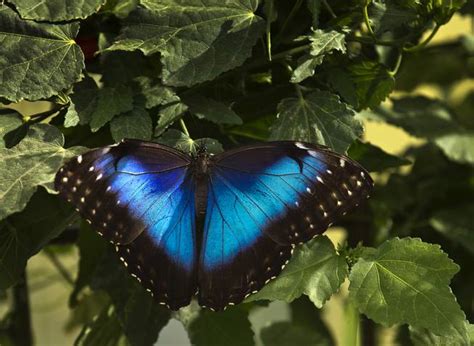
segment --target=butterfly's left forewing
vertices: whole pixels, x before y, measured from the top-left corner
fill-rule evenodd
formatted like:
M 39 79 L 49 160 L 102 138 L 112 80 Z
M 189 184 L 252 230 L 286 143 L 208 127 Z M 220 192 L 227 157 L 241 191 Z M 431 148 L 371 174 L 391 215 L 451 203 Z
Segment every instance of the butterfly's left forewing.
M 106 239 L 115 244 L 120 257 L 130 271 L 159 301 L 175 309 L 188 304 L 196 289 L 196 264 L 197 252 L 195 234 L 194 186 L 190 172 L 190 159 L 185 155 L 173 149 L 156 144 L 138 141 L 126 141 L 118 145 L 93 150 L 70 161 L 59 171 L 56 177 L 55 185 L 61 196 L 74 204 L 82 216 Z
M 249 294 L 258 291 L 264 284 L 278 275 L 290 257 L 294 245 L 307 241 L 327 229 L 334 220 L 366 198 L 372 186 L 372 181 L 366 171 L 350 159 L 321 147 L 303 143 L 289 142 L 274 142 L 256 146 L 240 148 L 217 156 L 213 162 L 209 179 L 207 207 L 202 246 L 199 263 L 199 299 L 201 304 L 219 310 L 230 304 L 237 304 Z

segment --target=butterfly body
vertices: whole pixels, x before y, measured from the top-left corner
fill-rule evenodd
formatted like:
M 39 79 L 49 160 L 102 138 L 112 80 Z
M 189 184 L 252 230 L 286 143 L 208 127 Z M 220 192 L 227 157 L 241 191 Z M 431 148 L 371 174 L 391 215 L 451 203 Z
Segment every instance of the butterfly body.
M 165 146 L 148 142 L 127 140 L 117 145 L 93 150 L 70 161 L 57 174 L 55 185 L 61 196 L 75 204 L 81 214 L 108 240 L 116 245 L 116 250 L 130 272 L 160 302 L 174 309 L 187 305 L 196 292 L 200 305 L 221 311 L 225 306 L 240 303 L 246 296 L 257 291 L 279 274 L 290 258 L 295 245 L 305 242 L 326 230 L 337 217 L 344 214 L 367 196 L 372 186 L 372 181 L 366 171 L 353 161 L 324 147 L 298 142 L 273 142 L 238 148 L 213 156 L 202 150 L 191 156 Z

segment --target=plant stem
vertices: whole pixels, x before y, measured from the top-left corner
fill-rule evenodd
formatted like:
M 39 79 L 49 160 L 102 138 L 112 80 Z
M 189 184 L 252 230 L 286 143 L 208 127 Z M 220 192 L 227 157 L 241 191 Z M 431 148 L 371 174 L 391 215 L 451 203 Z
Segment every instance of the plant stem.
M 30 305 L 29 298 L 27 276 L 26 272 L 24 272 L 20 281 L 15 286 L 13 289 L 13 301 L 11 325 L 9 329 L 9 332 L 17 345 L 24 346 L 29 346 L 33 344 L 33 335 L 31 323 Z
M 180 124 L 184 133 L 186 134 L 186 136 L 190 137 L 190 135 L 183 119 L 182 118 L 178 121 L 180 121 Z
M 400 68 L 403 57 L 403 53 L 401 52 L 399 52 L 397 58 L 394 68 L 388 73 L 393 77 L 398 73 L 399 68 Z
M 363 11 L 364 19 L 367 29 L 372 37 L 376 40 L 376 36 L 374 32 L 370 23 L 370 19 L 368 13 L 368 7 L 371 3 L 371 0 L 367 0 L 364 6 Z
M 333 18 L 337 18 L 337 16 L 330 6 L 326 0 L 323 0 L 322 2 L 330 14 Z
M 283 24 L 281 29 L 274 41 L 276 47 L 280 42 L 288 25 L 293 18 L 296 14 L 301 6 L 303 2 L 303 0 L 297 0 Z
M 345 324 L 346 328 L 345 329 L 344 340 L 343 344 L 347 346 L 361 346 L 360 327 L 360 316 L 358 311 L 352 302 L 348 301 L 346 306 L 345 315 Z
M 74 281 L 70 275 L 68 271 L 63 265 L 54 252 L 49 249 L 45 248 L 44 251 L 46 255 L 51 262 L 55 267 L 64 279 L 67 282 L 72 286 L 74 286 Z
M 402 41 L 393 40 L 395 41 L 389 41 L 379 40 L 372 37 L 362 36 L 355 36 L 348 38 L 347 41 L 353 41 L 365 44 L 378 45 L 382 46 L 399 47 L 402 45 Z
M 411 53 L 416 52 L 422 49 L 431 41 L 438 31 L 441 25 L 437 24 L 433 30 L 430 34 L 425 40 L 418 44 L 414 46 L 410 47 L 404 47 L 404 51 L 409 52 Z

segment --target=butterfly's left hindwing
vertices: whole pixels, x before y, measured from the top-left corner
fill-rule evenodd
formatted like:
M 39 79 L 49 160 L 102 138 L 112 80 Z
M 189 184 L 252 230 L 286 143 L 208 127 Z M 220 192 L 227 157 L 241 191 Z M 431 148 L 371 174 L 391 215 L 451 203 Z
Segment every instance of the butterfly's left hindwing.
M 162 302 L 176 309 L 188 303 L 196 288 L 196 261 L 197 253 L 195 231 L 194 185 L 189 171 L 190 159 L 185 155 L 173 149 L 152 143 L 136 141 L 125 141 L 117 146 L 107 147 L 93 150 L 70 161 L 57 173 L 55 185 L 61 196 L 74 204 L 80 213 L 106 239 L 115 244 L 121 258 L 131 273 Z
M 221 154 L 213 159 L 209 181 L 207 208 L 202 247 L 199 263 L 199 298 L 201 304 L 219 310 L 230 304 L 238 303 L 251 293 L 259 290 L 266 282 L 279 274 L 289 258 L 294 245 L 307 241 L 326 230 L 337 217 L 345 213 L 366 198 L 372 186 L 372 181 L 366 171 L 350 159 L 321 147 L 303 143 L 287 142 L 273 142 L 260 145 L 241 148 Z

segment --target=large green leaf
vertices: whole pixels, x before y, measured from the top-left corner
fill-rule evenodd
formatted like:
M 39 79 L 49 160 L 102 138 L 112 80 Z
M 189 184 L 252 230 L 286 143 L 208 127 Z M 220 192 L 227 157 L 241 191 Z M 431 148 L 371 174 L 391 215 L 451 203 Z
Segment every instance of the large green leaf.
M 282 100 L 278 106 L 278 114 L 277 119 L 271 129 L 271 139 L 278 140 L 288 139 L 293 140 L 299 140 L 326 145 L 339 152 L 345 152 L 355 139 L 361 135 L 363 130 L 359 121 L 354 118 L 354 112 L 335 95 L 325 91 L 318 90 L 297 98 L 289 98 Z
M 447 106 L 440 101 L 421 96 L 408 97 L 393 99 L 393 109 L 381 108 L 377 109 L 376 115 L 381 119 L 402 128 L 409 133 L 418 137 L 433 138 L 455 132 L 459 131 L 459 127 L 454 121 L 451 113 Z
M 46 98 L 56 94 L 60 91 L 69 87 L 80 78 L 81 71 L 84 66 L 84 57 L 80 48 L 73 40 L 79 29 L 79 24 L 67 24 L 55 25 L 21 20 L 19 16 L 7 6 L 0 6 L 0 96 L 15 102 L 25 99 L 34 100 Z
M 385 242 L 375 251 L 368 252 L 353 266 L 350 276 L 350 297 L 359 309 L 363 313 L 376 322 L 386 325 L 392 325 L 396 323 L 407 323 L 414 327 L 425 328 L 439 335 L 455 335 L 460 342 L 464 342 L 467 338 L 465 316 L 458 304 L 449 286 L 450 281 L 454 274 L 458 272 L 459 268 L 445 253 L 441 251 L 439 245 L 424 243 L 420 239 L 410 238 L 399 239 L 395 238 Z
M 83 222 L 80 229 L 79 237 L 77 243 L 79 250 L 80 257 L 79 262 L 77 278 L 76 277 L 74 288 L 70 296 L 69 302 L 72 307 L 78 303 L 78 296 L 82 289 L 88 285 L 97 268 L 98 264 L 104 255 L 107 243 L 94 231 L 90 227 L 87 223 Z
M 147 55 L 160 52 L 163 65 L 163 79 L 166 84 L 180 86 L 187 86 L 215 78 L 219 74 L 240 65 L 250 56 L 252 47 L 262 32 L 263 22 L 254 12 L 258 5 L 258 0 L 231 0 L 227 1 L 215 0 L 166 0 L 160 1 L 142 0 L 141 4 L 146 8 L 141 8 L 131 13 L 122 32 L 117 41 L 108 50 L 140 50 Z
M 459 206 L 455 208 L 448 209 L 444 209 L 435 213 L 430 219 L 430 223 L 433 228 L 448 238 L 454 241 L 465 248 L 473 254 L 474 254 L 474 204 L 469 204 L 467 205 Z
M 84 0 L 80 1 L 74 0 L 45 0 L 41 1 L 35 0 L 9 0 L 13 3 L 23 19 L 30 19 L 40 21 L 45 21 L 54 22 L 81 19 L 85 18 L 98 11 L 102 5 L 107 1 L 105 0 Z
M 435 143 L 440 147 L 447 157 L 457 162 L 474 164 L 474 132 L 470 132 L 468 133 L 464 133 L 450 134 L 439 137 L 435 139 Z
M 104 255 L 95 270 L 90 283 L 91 288 L 105 290 L 109 295 L 115 308 L 115 312 L 117 316 L 123 331 L 131 345 L 153 345 L 158 337 L 160 330 L 168 323 L 170 316 L 170 311 L 166 308 L 158 304 L 148 292 L 134 279 L 126 272 L 125 267 L 121 264 L 115 251 L 109 248 Z
M 192 344 L 198 346 L 216 345 L 239 346 L 254 345 L 253 334 L 250 322 L 248 318 L 248 312 L 239 307 L 232 307 L 224 312 L 214 312 L 207 310 L 203 310 L 190 324 L 188 328 L 189 337 Z
M 184 112 L 188 110 L 188 106 L 181 102 L 179 98 L 177 98 L 177 101 L 173 101 L 165 105 L 163 105 L 159 112 L 159 118 L 154 132 L 154 136 L 160 136 L 169 126 L 182 117 Z
M 332 345 L 329 341 L 321 337 L 317 330 L 303 326 L 287 321 L 283 321 L 281 322 L 276 322 L 262 329 L 261 334 L 262 341 L 265 346 L 278 346 L 297 345 L 328 346 Z
M 12 215 L 0 223 L 0 289 L 5 289 L 17 282 L 24 271 L 28 259 L 35 254 L 52 239 L 59 235 L 70 222 L 72 221 L 76 214 L 70 206 L 65 204 L 55 196 L 50 195 L 41 188 L 31 199 L 26 208 L 21 212 Z
M 324 304 L 338 289 L 347 276 L 348 270 L 344 257 L 338 255 L 331 241 L 325 236 L 321 236 L 306 244 L 303 245 L 296 250 L 292 259 L 277 278 L 266 285 L 263 289 L 247 298 L 247 302 L 258 300 L 283 300 L 287 302 L 291 302 L 305 293 L 317 307 L 321 308 Z
M 90 126 L 94 133 L 108 122 L 113 119 L 113 117 L 121 113 L 130 112 L 133 108 L 133 95 L 132 91 L 129 87 L 121 86 L 115 87 L 107 87 L 99 89 L 97 97 L 97 104 L 91 115 Z
M 369 9 L 369 13 L 372 27 L 376 34 L 382 34 L 388 31 L 393 30 L 406 25 L 416 19 L 417 17 L 416 11 L 413 9 L 401 7 L 395 3 L 389 2 L 372 1 L 372 3 Z
M 290 304 L 291 321 L 276 322 L 266 327 L 261 330 L 261 338 L 265 346 L 282 345 L 334 345 L 334 342 L 329 331 L 321 319 L 319 310 L 305 297 L 301 297 Z
M 238 125 L 242 124 L 242 119 L 228 106 L 223 103 L 201 96 L 195 96 L 191 97 L 183 98 L 183 102 L 189 107 L 191 112 L 199 118 L 208 120 L 218 124 L 229 124 Z
M 291 78 L 291 82 L 295 83 L 299 83 L 305 79 L 314 75 L 315 68 L 322 63 L 326 55 L 331 53 L 337 50 L 343 53 L 346 51 L 345 40 L 345 34 L 334 30 L 324 31 L 325 30 L 316 29 L 309 37 L 311 44 L 310 53 L 305 55 L 298 60 L 298 66 L 293 72 Z
M 347 68 L 350 74 L 358 100 L 358 108 L 363 109 L 368 107 L 373 108 L 379 105 L 392 91 L 395 84 L 395 80 L 393 76 L 387 68 L 387 67 L 375 61 L 364 60 L 350 65 Z
M 117 142 L 125 138 L 134 139 L 150 140 L 153 132 L 151 117 L 145 109 L 136 107 L 135 109 L 130 112 L 126 113 L 115 118 L 110 122 L 110 127 L 113 139 Z
M 107 0 L 105 6 L 101 7 L 101 12 L 109 13 L 113 13 L 116 16 L 120 18 L 124 18 L 128 16 L 131 11 L 132 11 L 138 6 L 139 0 Z
M 410 338 L 414 346 L 456 346 L 461 345 L 460 341 L 455 335 L 445 336 L 439 336 L 434 334 L 427 329 L 410 327 L 409 330 L 410 334 Z M 473 337 L 472 332 L 474 332 L 474 325 L 466 323 L 467 329 L 468 327 L 468 332 L 471 331 L 470 336 L 470 342 L 465 344 L 472 346 L 474 341 Z
M 353 159 L 357 161 L 366 169 L 370 171 L 382 171 L 387 169 L 401 166 L 406 165 L 411 163 L 411 162 L 403 158 L 392 155 L 387 153 L 380 148 L 376 146 L 369 143 L 364 143 L 359 141 L 355 141 L 351 146 L 348 151 L 348 155 Z
M 74 85 L 73 93 L 70 97 L 71 99 L 71 103 L 66 114 L 64 125 L 66 127 L 72 127 L 79 124 L 84 125 L 89 123 L 94 112 L 97 106 L 97 96 L 99 92 L 99 89 L 95 81 L 91 77 L 87 76 L 84 79 Z
M 145 100 L 145 108 L 152 108 L 161 105 L 165 105 L 179 100 L 181 99 L 177 96 L 172 88 L 162 85 L 161 81 L 142 76 L 135 79 L 140 84 L 141 94 Z
M 14 110 L 10 109 L 0 109 L 0 148 L 8 147 L 8 134 L 9 134 L 18 129 L 23 125 L 23 121 L 20 114 Z
M 50 191 L 53 191 L 53 183 L 56 172 L 63 164 L 65 160 L 77 154 L 77 152 L 63 148 L 64 140 L 63 136 L 59 130 L 52 126 L 44 124 L 31 126 L 27 136 L 17 145 L 10 149 L 0 148 L 0 220 L 13 213 L 22 210 L 26 205 L 30 198 L 36 190 L 38 186 L 43 186 Z

